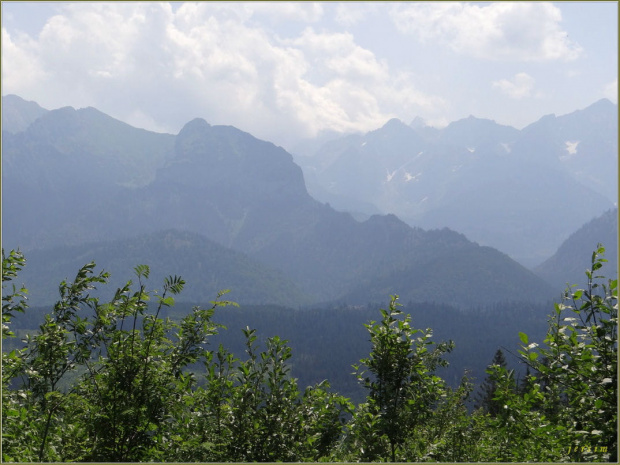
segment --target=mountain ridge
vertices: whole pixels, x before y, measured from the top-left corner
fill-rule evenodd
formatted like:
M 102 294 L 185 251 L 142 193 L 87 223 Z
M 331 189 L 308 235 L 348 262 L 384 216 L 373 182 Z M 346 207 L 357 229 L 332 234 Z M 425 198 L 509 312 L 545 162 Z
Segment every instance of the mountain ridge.
M 419 124 L 415 127 L 391 120 L 381 128 L 364 134 L 332 140 L 316 150 L 314 156 L 296 158 L 308 176 L 309 193 L 319 199 L 362 214 L 395 213 L 410 225 L 427 229 L 445 226 L 464 233 L 472 240 L 501 250 L 529 268 L 537 265 L 550 256 L 567 237 L 584 222 L 612 207 L 617 200 L 617 106 L 603 98 L 584 109 L 562 116 L 546 116 L 520 130 L 488 120 L 472 117 L 453 122 L 445 128 L 428 131 Z M 574 210 L 588 212 L 592 217 L 579 218 L 570 213 Z
M 2 131 L 6 131 L 12 133 L 16 133 L 21 132 L 27 128 L 33 122 L 48 111 L 37 103 L 32 101 L 27 101 L 14 94 L 10 94 L 2 97 Z
M 577 285 L 581 287 L 586 284 L 586 277 L 584 271 L 591 268 L 591 256 L 600 242 L 605 249 L 605 258 L 608 262 L 605 266 L 608 279 L 617 279 L 618 263 L 618 208 L 616 207 L 587 222 L 569 236 L 552 256 L 536 267 L 533 271 L 552 285 L 559 288 L 568 285 Z
M 24 250 L 100 241 L 123 240 L 172 228 L 201 235 L 221 246 L 235 250 L 283 274 L 314 302 L 339 300 L 354 294 L 360 283 L 377 282 L 402 273 L 411 274 L 415 264 L 421 264 L 434 281 L 422 294 L 415 290 L 411 280 L 404 279 L 402 288 L 391 287 L 382 291 L 397 293 L 407 299 L 462 301 L 468 304 L 486 303 L 490 298 L 485 294 L 482 276 L 508 276 L 504 270 L 514 268 L 513 260 L 497 251 L 489 258 L 480 247 L 461 234 L 449 230 L 412 228 L 394 215 L 378 215 L 361 222 L 312 198 L 306 188 L 302 170 L 284 149 L 231 126 L 213 126 L 201 119 L 192 120 L 175 136 L 132 130 L 90 110 L 50 112 L 33 124 L 54 126 L 48 121 L 55 118 L 60 125 L 64 116 L 79 117 L 84 124 L 69 125 L 55 135 L 54 144 L 42 137 L 37 147 L 31 147 L 27 138 L 33 129 L 3 142 L 3 151 L 9 151 L 10 169 L 3 170 L 3 190 L 5 178 L 10 182 L 4 196 L 11 213 L 9 222 L 2 222 L 5 244 L 22 246 Z M 530 271 L 521 268 L 496 284 L 506 299 L 545 298 L 552 292 L 546 285 L 532 286 Z M 450 257 L 476 256 L 476 270 L 460 277 L 466 281 L 467 295 L 461 290 L 449 296 L 436 294 L 441 287 L 441 274 Z M 64 182 L 43 184 L 26 206 L 21 196 L 6 194 L 29 192 L 40 176 L 50 176 L 37 148 L 52 147 L 68 160 L 65 166 L 75 171 L 58 174 Z M 124 163 L 132 161 L 135 168 L 141 168 L 153 174 L 143 183 L 118 183 L 113 175 L 124 170 Z M 121 137 L 109 142 L 115 130 L 136 134 L 135 138 Z M 147 156 L 144 147 L 158 145 L 158 157 Z M 88 124 L 91 116 L 105 126 L 102 131 Z M 409 131 L 405 124 L 392 123 L 397 130 Z M 75 153 L 85 163 L 74 167 Z M 91 193 L 89 183 L 103 191 Z M 19 178 L 20 171 L 31 173 L 30 177 Z M 115 146 L 115 153 L 98 154 Z M 26 207 L 30 216 L 18 215 Z M 18 153 L 29 153 L 31 157 L 19 157 Z M 41 211 L 52 204 L 56 208 Z M 445 258 L 433 261 L 433 256 Z

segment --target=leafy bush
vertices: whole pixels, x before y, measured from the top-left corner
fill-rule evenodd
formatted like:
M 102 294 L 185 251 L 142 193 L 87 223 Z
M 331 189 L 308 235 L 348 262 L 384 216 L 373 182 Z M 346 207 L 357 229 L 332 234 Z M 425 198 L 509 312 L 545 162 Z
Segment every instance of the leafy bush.
M 107 272 L 94 273 L 95 263 L 83 265 L 72 282 L 63 281 L 59 287 L 60 298 L 33 334 L 26 335 L 25 345 L 2 353 L 2 458 L 6 461 L 335 461 L 616 461 L 617 453 L 617 280 L 605 280 L 599 273 L 605 261 L 602 245 L 593 253 L 586 289 L 566 290 L 562 303 L 555 304 L 545 339 L 539 344 L 520 332 L 520 360 L 527 365 L 528 375 L 518 384 L 500 352 L 488 370 L 479 409 L 470 412 L 466 406 L 473 387 L 466 373 L 459 387 L 451 390 L 435 371 L 447 363 L 443 357 L 454 348 L 452 342 L 433 343 L 431 330 L 413 328 L 411 315 L 402 311 L 395 295 L 379 321 L 366 324 L 371 346 L 369 355 L 353 368 L 368 396 L 355 407 L 347 398 L 331 391 L 327 380 L 301 390 L 291 374 L 292 349 L 278 335 L 267 339 L 261 351 L 254 328 L 245 327 L 245 360 L 240 360 L 221 345 L 214 352 L 207 344 L 221 327 L 213 321 L 217 308 L 236 304 L 221 299 L 227 291 L 220 292 L 209 308 L 196 307 L 177 320 L 162 316 L 186 284 L 180 276 L 165 277 L 161 291 L 147 289 L 150 267 L 141 264 L 135 268 L 136 283 L 128 282 L 106 303 L 90 295 L 92 290 L 109 281 Z M 11 327 L 15 315 L 27 311 L 27 288 L 13 284 L 26 262 L 20 251 L 3 252 L 3 340 L 15 337 Z

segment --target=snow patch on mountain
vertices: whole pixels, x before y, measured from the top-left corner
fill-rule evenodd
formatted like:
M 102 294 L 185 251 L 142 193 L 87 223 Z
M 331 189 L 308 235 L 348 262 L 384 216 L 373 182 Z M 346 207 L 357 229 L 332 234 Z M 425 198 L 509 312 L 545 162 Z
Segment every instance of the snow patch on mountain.
M 422 174 L 422 172 L 418 173 L 414 175 L 408 172 L 405 172 L 405 177 L 404 175 L 405 182 L 416 181 Z
M 560 154 L 559 159 L 563 161 L 569 159 L 573 157 L 577 154 L 577 148 L 580 142 L 581 141 L 566 141 L 565 144 L 565 149 L 567 153 L 565 155 L 561 155 Z
M 566 146 L 566 149 L 569 154 L 573 155 L 577 153 L 577 147 L 580 142 L 581 141 L 577 141 L 573 142 L 571 141 L 567 141 L 565 142 Z

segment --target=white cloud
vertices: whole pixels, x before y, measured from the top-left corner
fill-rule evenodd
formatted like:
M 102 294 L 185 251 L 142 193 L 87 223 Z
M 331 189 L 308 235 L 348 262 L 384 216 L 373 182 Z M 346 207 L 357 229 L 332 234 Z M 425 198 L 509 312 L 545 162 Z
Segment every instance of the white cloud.
M 493 87 L 498 89 L 510 97 L 515 99 L 519 99 L 530 96 L 535 83 L 534 78 L 523 72 L 515 75 L 512 80 L 503 79 L 492 83 Z
M 530 61 L 569 60 L 575 59 L 583 52 L 580 46 L 570 41 L 567 34 L 560 26 L 561 18 L 561 11 L 551 3 L 527 2 L 497 2 L 482 6 L 469 4 L 446 2 L 432 2 L 430 3 L 409 3 L 399 4 L 392 9 L 391 16 L 398 29 L 402 32 L 414 35 L 421 42 L 438 42 L 449 47 L 457 53 L 481 59 Z
M 442 129 L 448 126 L 451 122 L 448 118 L 444 117 L 436 117 L 438 118 L 434 118 L 425 120 L 425 124 L 430 127 L 436 128 L 437 129 Z
M 303 56 L 307 66 L 297 78 L 305 82 L 305 89 L 316 93 L 323 105 L 317 105 L 316 99 L 310 98 L 307 118 L 312 119 L 315 132 L 327 128 L 343 131 L 356 130 L 361 131 L 374 129 L 402 111 L 412 112 L 414 108 L 440 108 L 446 104 L 441 98 L 425 95 L 412 85 L 413 79 L 408 74 L 392 72 L 386 63 L 378 60 L 372 52 L 357 45 L 352 35 L 347 33 L 318 33 L 308 27 L 300 37 L 287 43 L 297 48 Z
M 358 23 L 365 19 L 368 15 L 373 13 L 377 9 L 377 4 L 368 3 L 364 2 L 360 3 L 348 2 L 337 4 L 334 18 L 338 23 L 348 27 Z
M 313 2 L 248 2 L 243 4 L 255 14 L 266 17 L 271 21 L 296 21 L 308 23 L 313 23 L 318 21 L 322 18 L 324 13 L 322 4 Z
M 260 26 L 254 18 L 277 10 L 280 18 L 295 18 L 303 22 L 313 22 L 323 14 L 321 5 L 300 3 L 236 4 L 204 2 L 183 4 L 174 11 L 167 3 L 84 3 L 68 3 L 59 15 L 50 18 L 36 40 L 26 37 L 16 41 L 3 31 L 2 52 L 4 93 L 17 93 L 48 108 L 94 106 L 115 117 L 156 130 L 178 131 L 183 124 L 195 117 L 203 117 L 213 124 L 232 124 L 257 136 L 281 143 L 281 137 L 311 136 L 324 129 L 364 131 L 374 129 L 400 113 L 417 114 L 419 108 L 440 108 L 446 102 L 415 89 L 410 76 L 393 72 L 369 50 L 358 45 L 351 34 L 318 32 L 308 28 L 285 39 Z
M 181 4 L 176 13 L 178 19 L 182 17 L 185 25 L 198 25 L 202 21 L 208 18 L 215 18 L 219 21 L 226 21 L 247 22 L 254 19 L 274 24 L 293 21 L 304 23 L 313 23 L 319 21 L 323 16 L 324 12 L 321 3 L 307 2 L 246 2 L 186 2 Z
M 37 59 L 38 51 L 36 42 L 32 41 L 29 36 L 21 35 L 15 38 L 11 37 L 6 29 L 2 27 L 2 47 L 1 60 L 3 93 L 12 93 L 19 94 L 38 84 L 41 80 L 45 78 L 45 73 Z
M 389 78 L 386 65 L 377 61 L 374 54 L 370 51 L 355 44 L 354 37 L 348 33 L 316 33 L 312 28 L 307 28 L 300 37 L 292 41 L 288 42 L 304 52 L 304 56 L 313 66 L 330 76 L 347 77 L 354 80 L 369 79 L 384 80 Z
M 605 86 L 604 91 L 604 97 L 607 98 L 613 102 L 616 103 L 618 102 L 618 83 L 617 79 Z

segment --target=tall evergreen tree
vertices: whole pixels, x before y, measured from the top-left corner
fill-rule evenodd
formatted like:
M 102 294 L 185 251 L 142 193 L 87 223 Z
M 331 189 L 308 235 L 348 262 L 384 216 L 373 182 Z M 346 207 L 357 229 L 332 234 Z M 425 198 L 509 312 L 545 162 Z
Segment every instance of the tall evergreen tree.
M 498 414 L 501 407 L 498 402 L 494 400 L 495 393 L 497 389 L 497 383 L 493 376 L 489 373 L 476 396 L 474 405 L 476 409 L 483 409 L 484 412 L 488 413 L 492 416 L 496 416 Z M 505 369 L 507 365 L 505 357 L 501 349 L 498 349 L 496 352 L 492 361 L 488 368 L 495 366 L 498 366 Z

